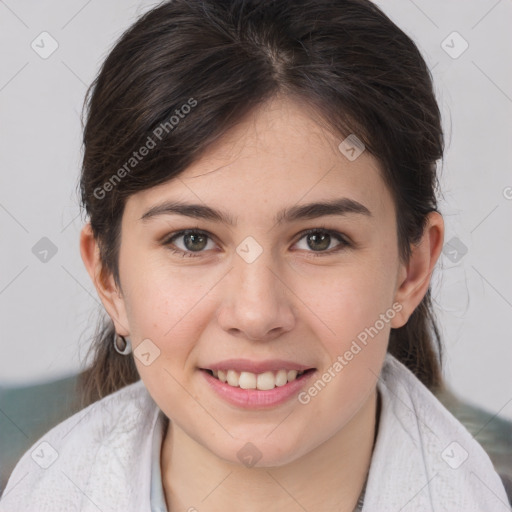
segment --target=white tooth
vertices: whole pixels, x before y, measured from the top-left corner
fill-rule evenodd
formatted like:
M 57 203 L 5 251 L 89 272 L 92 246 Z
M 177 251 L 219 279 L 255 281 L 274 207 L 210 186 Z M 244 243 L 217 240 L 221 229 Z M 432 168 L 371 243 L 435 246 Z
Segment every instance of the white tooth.
M 218 378 L 217 370 L 211 370 L 214 377 Z
M 260 390 L 270 390 L 274 388 L 275 386 L 275 378 L 273 372 L 268 371 L 270 372 L 265 372 L 257 375 L 257 389 Z
M 232 370 L 228 370 L 227 373 L 227 383 L 232 386 L 237 387 L 239 386 L 239 375 L 236 371 Z
M 245 389 L 256 389 L 256 382 L 257 384 L 256 376 L 254 373 L 246 372 L 242 371 L 240 374 L 239 383 L 240 388 Z
M 285 385 L 287 382 L 287 371 L 285 370 L 279 370 L 276 375 L 275 380 L 275 385 L 279 387 Z
M 283 369 L 274 373 L 270 371 L 259 374 L 255 374 L 251 372 L 243 371 L 240 373 L 234 370 L 219 370 L 213 372 L 216 377 L 223 382 L 227 382 L 231 386 L 246 389 L 271 390 L 276 386 L 282 386 L 294 380 L 300 375 L 302 375 L 303 371 L 291 370 L 288 371 Z
M 296 371 L 298 370 L 289 370 L 287 373 L 287 378 L 288 382 L 295 380 L 296 377 L 298 372 Z

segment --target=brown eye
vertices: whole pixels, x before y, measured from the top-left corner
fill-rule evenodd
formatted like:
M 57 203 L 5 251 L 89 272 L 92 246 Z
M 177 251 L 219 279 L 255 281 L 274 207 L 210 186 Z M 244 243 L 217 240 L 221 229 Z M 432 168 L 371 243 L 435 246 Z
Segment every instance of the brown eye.
M 204 252 L 208 245 L 208 241 L 211 241 L 210 235 L 204 232 L 196 230 L 185 230 L 174 234 L 163 242 L 163 245 L 168 246 L 175 253 L 179 253 L 183 256 L 196 256 L 191 253 L 199 253 Z M 182 239 L 181 246 L 175 242 L 180 239 Z
M 307 242 L 309 247 L 314 250 L 327 250 L 329 247 L 331 242 L 331 238 L 330 234 L 321 232 L 310 234 L 306 236 Z
M 316 253 L 316 252 L 321 254 L 312 254 L 316 256 L 324 255 L 322 253 L 331 254 L 351 245 L 342 234 L 334 231 L 324 229 L 315 228 L 306 231 L 302 233 L 299 242 L 304 239 L 306 240 L 306 247 L 299 247 L 300 249 L 304 249 L 308 252 Z M 338 245 L 332 250 L 328 250 L 329 248 L 333 249 L 331 244 L 335 241 L 339 241 Z
M 189 250 L 195 251 L 199 251 L 205 248 L 207 243 L 207 237 L 200 233 L 186 233 L 183 237 L 185 247 Z

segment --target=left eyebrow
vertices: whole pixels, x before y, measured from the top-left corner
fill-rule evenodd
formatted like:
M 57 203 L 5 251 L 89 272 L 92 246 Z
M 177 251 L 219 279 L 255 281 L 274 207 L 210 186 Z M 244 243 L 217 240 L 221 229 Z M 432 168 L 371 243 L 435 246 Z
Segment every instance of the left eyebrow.
M 275 221 L 279 224 L 285 221 L 290 222 L 303 219 L 315 219 L 323 216 L 334 215 L 343 216 L 351 214 L 361 215 L 369 217 L 372 217 L 372 214 L 368 208 L 362 204 L 350 198 L 340 198 L 331 201 L 323 202 L 315 202 L 301 205 L 297 205 L 287 209 L 281 210 L 277 215 Z
M 372 217 L 372 214 L 368 208 L 362 204 L 352 199 L 346 197 L 324 202 L 315 202 L 299 205 L 284 209 L 278 212 L 275 218 L 275 223 L 291 222 L 303 219 L 315 219 L 323 216 L 334 215 L 344 216 L 353 214 Z M 226 224 L 232 226 L 236 226 L 237 220 L 225 212 L 200 204 L 194 204 L 175 201 L 166 201 L 148 209 L 138 220 L 146 221 L 154 217 L 162 215 L 171 215 L 175 214 L 195 218 L 209 220 Z

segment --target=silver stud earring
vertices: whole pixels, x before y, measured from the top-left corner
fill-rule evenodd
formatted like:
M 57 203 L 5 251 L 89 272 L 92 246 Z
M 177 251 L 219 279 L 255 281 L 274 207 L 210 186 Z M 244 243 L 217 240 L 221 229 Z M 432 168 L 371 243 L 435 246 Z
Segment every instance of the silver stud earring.
M 116 334 L 118 333 L 114 331 L 113 343 L 115 350 L 121 355 L 129 355 L 132 350 L 130 339 L 126 336 L 127 337 Z M 120 339 L 120 344 L 119 342 Z

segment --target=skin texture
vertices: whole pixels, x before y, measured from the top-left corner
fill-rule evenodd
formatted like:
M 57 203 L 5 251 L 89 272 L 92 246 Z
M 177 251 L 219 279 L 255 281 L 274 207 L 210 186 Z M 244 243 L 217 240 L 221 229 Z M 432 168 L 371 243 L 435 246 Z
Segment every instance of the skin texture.
M 121 290 L 116 289 L 112 276 L 100 277 L 101 264 L 97 245 L 87 224 L 81 234 L 82 259 L 119 334 L 129 335 L 134 349 L 147 338 L 160 349 L 160 355 L 147 367 L 135 358 L 138 370 L 151 396 L 171 421 L 163 443 L 161 455 L 162 477 L 167 503 L 171 510 L 274 510 L 353 511 L 369 468 L 375 432 L 377 396 L 376 385 L 387 348 L 390 328 L 404 325 L 425 294 L 443 243 L 444 226 L 441 214 L 431 212 L 425 233 L 406 266 L 398 258 L 394 201 L 380 176 L 379 164 L 366 150 L 352 162 L 337 149 L 342 138 L 326 130 L 302 105 L 284 97 L 275 97 L 238 124 L 177 178 L 129 197 L 122 219 L 122 238 L 119 258 Z M 306 405 L 294 398 L 267 410 L 246 410 L 227 403 L 209 388 L 199 367 L 230 358 L 291 360 L 318 369 L 314 381 L 349 349 L 357 335 L 391 309 L 394 302 L 402 307 L 351 361 Z M 281 208 L 348 196 L 368 207 L 372 216 L 349 214 L 275 224 L 274 216 Z M 221 209 L 238 220 L 236 226 L 177 215 L 160 215 L 143 222 L 140 218 L 149 208 L 168 198 Z M 204 245 L 181 236 L 173 241 L 175 247 L 193 254 L 183 258 L 162 242 L 175 232 L 193 227 L 211 234 Z M 312 228 L 324 228 L 342 233 L 352 245 L 344 246 L 334 237 L 323 246 L 300 232 Z M 244 467 L 236 454 L 248 441 L 257 447 L 262 456 L 254 467 Z M 249 264 L 235 250 L 250 235 L 264 251 Z

